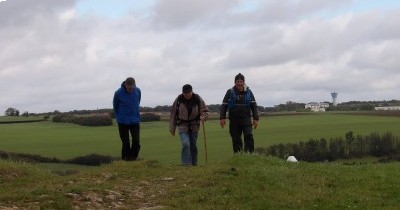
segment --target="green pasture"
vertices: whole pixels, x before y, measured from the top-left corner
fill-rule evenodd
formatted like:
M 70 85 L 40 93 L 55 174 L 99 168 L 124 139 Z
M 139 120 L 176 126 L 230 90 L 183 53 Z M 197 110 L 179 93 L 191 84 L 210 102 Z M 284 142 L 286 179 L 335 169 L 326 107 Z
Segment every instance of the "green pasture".
M 94 153 L 103 155 L 120 156 L 121 145 L 118 134 L 117 125 L 102 127 L 87 127 L 65 123 L 54 123 L 50 121 L 42 122 L 10 124 L 0 124 L 0 150 L 11 152 L 36 154 L 44 156 L 65 159 L 86 155 Z M 400 118 L 396 117 L 367 116 L 359 115 L 345 115 L 330 113 L 319 114 L 280 116 L 263 117 L 254 133 L 256 147 L 267 147 L 273 144 L 306 141 L 312 138 L 319 138 L 344 137 L 345 132 L 352 131 L 355 135 L 360 134 L 368 135 L 373 132 L 383 133 L 389 131 L 396 136 L 400 136 Z M 180 144 L 179 135 L 171 136 L 168 131 L 168 122 L 160 121 L 158 122 L 147 122 L 141 124 L 141 147 L 140 158 L 156 160 L 166 163 L 180 163 Z M 209 120 L 205 125 L 208 154 L 208 161 L 217 162 L 225 160 L 232 157 L 232 149 L 228 126 L 222 129 L 218 120 Z M 198 137 L 199 157 L 200 164 L 204 164 L 205 159 L 204 148 L 204 138 L 202 130 Z

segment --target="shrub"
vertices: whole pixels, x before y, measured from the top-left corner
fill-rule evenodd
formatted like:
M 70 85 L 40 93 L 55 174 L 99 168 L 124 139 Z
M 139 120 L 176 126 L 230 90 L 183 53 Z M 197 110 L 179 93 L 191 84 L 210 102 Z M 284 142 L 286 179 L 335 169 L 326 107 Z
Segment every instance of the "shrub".
M 108 126 L 112 125 L 112 119 L 110 115 L 106 114 L 100 114 L 84 116 L 75 116 L 71 115 L 59 114 L 60 115 L 55 115 L 53 118 L 53 122 L 54 122 L 75 123 L 84 126 Z
M 97 166 L 98 166 L 102 164 L 108 164 L 113 162 L 114 158 L 110 156 L 99 155 L 97 154 L 89 154 L 91 155 L 77 157 L 69 160 L 65 161 L 66 163 L 82 165 Z
M 32 162 L 49 163 L 58 163 L 62 162 L 58 159 L 53 157 L 54 158 L 45 157 L 38 155 L 28 154 L 20 153 L 16 153 L 10 152 L 0 151 L 0 158 L 2 159 L 6 159 L 16 161 Z
M 107 115 L 91 115 L 89 116 L 79 117 L 75 118 L 73 123 L 74 123 L 85 126 L 107 126 L 112 125 L 112 120 L 111 116 Z
M 141 121 L 144 122 L 155 121 L 159 121 L 161 120 L 161 116 L 153 113 L 144 113 L 142 114 L 141 115 Z
M 329 160 L 330 161 L 340 159 L 346 159 L 354 157 L 362 157 L 370 155 L 377 157 L 382 157 L 395 155 L 400 156 L 400 142 L 399 138 L 393 136 L 390 132 L 380 135 L 377 133 L 372 133 L 368 136 L 360 136 L 354 137 L 352 131 L 345 133 L 345 139 L 337 138 L 330 139 L 329 142 L 323 138 L 319 139 L 311 139 L 306 142 L 300 142 L 297 144 L 279 144 L 270 146 L 267 150 L 258 149 L 259 152 L 265 153 L 268 155 L 279 157 L 284 159 L 293 154 L 297 159 L 310 162 L 323 161 Z

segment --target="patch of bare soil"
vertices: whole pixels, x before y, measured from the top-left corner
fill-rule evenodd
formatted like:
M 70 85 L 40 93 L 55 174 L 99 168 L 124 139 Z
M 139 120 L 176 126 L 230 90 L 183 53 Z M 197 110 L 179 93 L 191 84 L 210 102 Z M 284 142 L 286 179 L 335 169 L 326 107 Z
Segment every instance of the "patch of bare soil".
M 135 183 L 133 180 L 123 180 L 122 183 L 112 189 L 105 189 L 101 190 L 97 189 L 92 189 L 79 193 L 67 193 L 64 195 L 70 199 L 74 209 L 78 210 L 83 209 L 135 209 L 144 210 L 163 209 L 167 207 L 157 204 L 156 199 L 160 196 L 166 194 L 166 188 L 173 185 L 175 180 L 173 177 L 165 177 L 153 181 L 143 180 Z M 90 180 L 99 183 L 105 180 Z M 111 175 L 104 174 L 104 178 L 113 176 Z

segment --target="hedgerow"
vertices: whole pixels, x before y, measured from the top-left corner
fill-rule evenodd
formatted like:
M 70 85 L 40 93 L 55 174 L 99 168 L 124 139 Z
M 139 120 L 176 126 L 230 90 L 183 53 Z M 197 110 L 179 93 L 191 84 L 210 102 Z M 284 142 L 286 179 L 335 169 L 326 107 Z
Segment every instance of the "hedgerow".
M 396 157 L 400 155 L 400 138 L 393 136 L 391 132 L 387 132 L 381 135 L 374 133 L 365 136 L 361 135 L 354 136 L 352 131 L 350 131 L 345 134 L 345 138 L 340 137 L 327 140 L 325 138 L 317 139 L 311 139 L 305 142 L 282 144 L 273 145 L 267 148 L 257 148 L 256 151 L 261 154 L 269 155 L 279 157 L 285 159 L 289 156 L 294 156 L 299 160 L 310 162 L 325 161 L 332 161 L 340 159 L 360 158 L 369 156 L 380 157 Z
M 58 114 L 60 115 L 55 115 L 53 118 L 53 122 L 58 122 L 71 123 L 78 124 L 84 126 L 108 126 L 112 125 L 112 119 L 110 115 L 106 114 L 97 114 L 93 115 L 79 116 L 63 114 Z

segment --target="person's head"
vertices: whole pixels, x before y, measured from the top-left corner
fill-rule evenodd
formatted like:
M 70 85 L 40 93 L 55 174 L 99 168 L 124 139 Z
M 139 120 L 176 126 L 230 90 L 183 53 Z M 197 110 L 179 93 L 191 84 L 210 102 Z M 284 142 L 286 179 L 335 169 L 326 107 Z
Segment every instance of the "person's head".
M 135 80 L 134 78 L 130 77 L 128 77 L 125 81 L 125 87 L 127 91 L 127 92 L 132 93 L 134 88 L 135 88 L 136 85 Z
M 192 86 L 189 84 L 185 84 L 182 88 L 182 93 L 185 99 L 187 100 L 191 99 L 191 98 L 193 94 Z
M 235 81 L 235 86 L 238 90 L 242 91 L 244 87 L 245 81 L 244 74 L 243 76 L 240 72 L 237 76 L 236 74 L 234 81 Z

